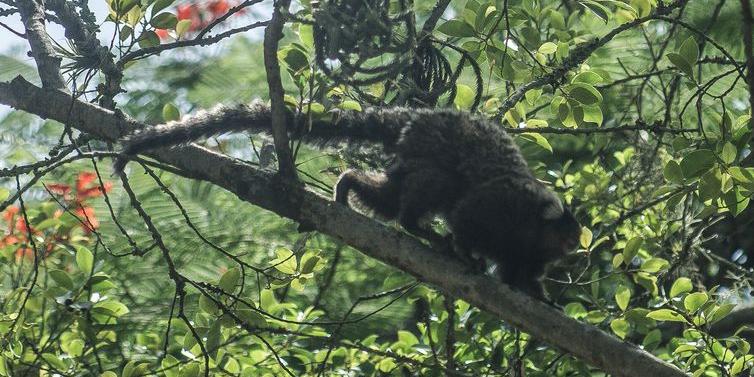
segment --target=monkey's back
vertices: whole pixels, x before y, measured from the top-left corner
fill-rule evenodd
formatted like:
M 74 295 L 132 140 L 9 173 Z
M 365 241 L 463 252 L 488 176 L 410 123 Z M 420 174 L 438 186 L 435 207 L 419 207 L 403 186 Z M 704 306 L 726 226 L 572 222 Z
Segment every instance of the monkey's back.
M 496 126 L 481 118 L 449 110 L 421 114 L 421 122 L 412 120 L 403 130 L 395 148 L 398 157 L 409 163 L 415 160 L 423 161 L 451 174 L 461 177 L 466 185 L 476 185 L 497 177 L 519 177 L 527 179 L 533 178 L 523 157 L 512 139 L 500 126 Z

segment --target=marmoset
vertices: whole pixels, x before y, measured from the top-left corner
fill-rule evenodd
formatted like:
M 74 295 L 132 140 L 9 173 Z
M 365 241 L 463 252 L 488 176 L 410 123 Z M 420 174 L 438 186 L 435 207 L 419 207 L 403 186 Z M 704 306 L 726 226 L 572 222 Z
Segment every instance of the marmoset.
M 385 173 L 371 173 L 349 170 L 341 175 L 335 188 L 335 201 L 348 205 L 351 192 L 361 204 L 387 219 L 397 219 L 402 227 L 417 236 L 433 241 L 440 238 L 424 222 L 431 216 L 439 216 L 445 219 L 451 234 L 453 249 L 463 255 L 478 254 L 494 262 L 504 282 L 538 298 L 544 298 L 539 281 L 548 264 L 576 248 L 582 228 L 571 212 L 565 208 L 558 197 L 533 175 L 515 143 L 502 128 L 483 118 L 467 113 L 442 109 L 372 108 L 364 111 L 346 111 L 338 113 L 331 119 L 303 125 L 290 112 L 288 122 L 291 135 L 320 146 L 339 142 L 356 143 L 370 142 L 383 144 L 387 152 L 393 155 L 393 161 Z M 123 154 L 133 155 L 157 148 L 188 143 L 203 137 L 233 131 L 265 132 L 270 130 L 270 107 L 260 103 L 231 107 L 219 107 L 182 120 L 140 130 L 123 140 Z M 124 162 L 118 161 L 115 169 L 122 169 Z

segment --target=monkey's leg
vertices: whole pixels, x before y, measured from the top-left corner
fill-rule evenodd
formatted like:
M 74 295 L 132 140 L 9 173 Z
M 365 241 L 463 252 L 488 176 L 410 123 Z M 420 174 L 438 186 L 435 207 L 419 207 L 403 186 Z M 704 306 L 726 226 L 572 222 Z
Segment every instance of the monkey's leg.
M 450 206 L 456 199 L 458 188 L 458 183 L 457 179 L 449 175 L 445 171 L 434 168 L 418 168 L 402 177 L 400 207 L 398 217 L 400 225 L 409 232 L 417 236 L 428 240 L 435 247 L 447 252 L 451 252 L 452 248 L 449 237 L 444 237 L 433 231 L 427 226 L 419 223 L 423 218 L 432 213 L 440 213 Z
M 512 260 L 512 259 L 498 265 L 498 270 L 500 273 L 502 281 L 527 294 L 539 300 L 545 300 L 544 290 L 539 280 L 542 276 L 544 272 L 544 264 L 536 260 L 520 259 Z
M 343 204 L 348 205 L 348 196 L 351 191 L 355 193 L 359 201 L 385 218 L 392 219 L 398 215 L 400 195 L 398 177 L 387 175 L 371 175 L 355 170 L 348 170 L 341 175 L 335 189 L 335 201 Z

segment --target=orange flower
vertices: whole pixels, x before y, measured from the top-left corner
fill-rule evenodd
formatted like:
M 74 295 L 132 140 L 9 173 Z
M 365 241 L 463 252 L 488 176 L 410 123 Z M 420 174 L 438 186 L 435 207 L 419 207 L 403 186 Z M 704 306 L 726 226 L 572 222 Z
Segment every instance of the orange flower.
M 168 38 L 169 37 L 168 30 L 164 29 L 155 29 L 155 34 L 162 40 L 164 40 Z
M 230 6 L 226 0 L 218 0 L 216 1 L 212 1 L 208 4 L 207 8 L 210 12 L 215 18 L 219 17 L 227 13 L 230 8 Z
M 86 200 L 101 196 L 112 189 L 112 183 L 106 182 L 100 187 L 96 173 L 92 172 L 82 172 L 78 174 L 75 183 L 75 195 L 72 199 L 70 192 L 72 186 L 60 183 L 55 183 L 47 185 L 48 189 L 55 194 L 62 195 L 71 208 L 74 208 L 73 213 L 79 217 L 83 222 L 82 226 L 87 234 L 99 227 L 99 223 L 95 216 L 94 209 L 90 206 L 84 204 Z M 56 212 L 54 216 L 59 217 L 63 212 Z
M 16 262 L 19 262 L 24 258 L 28 260 L 33 260 L 34 258 L 34 254 L 32 249 L 28 247 L 23 247 L 18 249 L 17 249 L 15 253 L 16 258 Z
M 95 173 L 91 172 L 81 172 L 77 178 L 76 183 L 76 200 L 80 202 L 86 199 L 99 196 L 103 194 L 103 188 L 94 182 L 97 177 Z M 109 192 L 113 186 L 109 181 L 104 184 L 104 192 Z M 95 185 L 89 185 L 93 183 Z
M 86 233 L 90 233 L 91 232 L 99 227 L 99 222 L 95 216 L 95 213 L 93 208 L 89 206 L 83 206 L 83 205 L 74 210 L 74 212 L 83 222 L 83 226 Z
M 15 215 L 20 211 L 19 207 L 15 206 L 11 206 L 7 208 L 3 214 L 3 217 L 5 220 L 9 229 L 9 232 L 12 233 L 13 231 L 15 222 L 14 221 Z

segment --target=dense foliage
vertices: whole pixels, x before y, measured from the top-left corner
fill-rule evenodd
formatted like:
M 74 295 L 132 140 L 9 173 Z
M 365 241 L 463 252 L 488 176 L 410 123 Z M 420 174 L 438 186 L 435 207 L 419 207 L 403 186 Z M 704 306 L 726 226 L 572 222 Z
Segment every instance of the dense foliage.
M 329 118 L 339 110 L 360 111 L 367 106 L 447 106 L 488 116 L 513 133 L 534 172 L 560 194 L 584 226 L 580 249 L 551 268 L 543 284 L 554 304 L 568 315 L 635 344 L 695 376 L 747 376 L 754 363 L 749 333 L 754 237 L 749 201 L 754 191 L 749 75 L 751 42 L 744 3 L 721 0 L 506 0 L 500 1 L 304 0 L 291 4 L 277 58 L 283 68 L 286 104 L 311 118 Z M 478 376 L 601 376 L 593 366 L 542 342 L 457 298 L 446 295 L 323 234 L 297 232 L 297 224 L 253 206 L 212 185 L 178 176 L 172 168 L 143 162 L 131 164 L 127 181 L 111 174 L 112 145 L 95 140 L 61 124 L 18 111 L 5 112 L 0 124 L 0 271 L 0 375 L 122 376 L 441 375 Z M 49 22 L 84 31 L 54 36 L 65 76 L 74 95 L 152 124 L 170 121 L 203 108 L 268 98 L 260 33 L 273 7 L 288 8 L 286 2 L 239 1 L 107 0 L 108 14 L 98 14 L 92 1 L 48 2 Z M 338 174 L 351 165 L 380 169 L 388 159 L 380 149 L 367 146 L 318 149 L 291 140 L 299 176 L 312 189 L 328 196 Z M 209 147 L 268 169 L 271 138 L 261 135 L 229 135 L 205 141 Z M 20 75 L 35 83 L 41 80 L 22 55 L 27 45 L 0 57 L 0 81 Z M 17 19 L 26 0 L 0 1 L 0 20 Z M 84 42 L 97 32 L 106 54 Z M 441 219 L 434 228 L 445 232 Z

